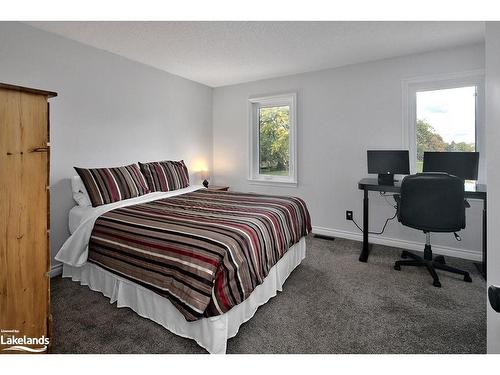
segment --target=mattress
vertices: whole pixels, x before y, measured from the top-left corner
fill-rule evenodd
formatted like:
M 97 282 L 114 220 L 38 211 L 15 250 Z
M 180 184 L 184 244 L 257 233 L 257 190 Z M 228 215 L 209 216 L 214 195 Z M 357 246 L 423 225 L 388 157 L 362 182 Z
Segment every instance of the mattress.
M 304 201 L 297 197 L 277 196 L 248 193 L 214 191 L 202 189 L 176 196 L 112 210 L 100 216 L 95 222 L 89 244 L 88 261 L 140 284 L 169 299 L 189 321 L 222 314 L 245 300 L 256 287 L 262 283 L 269 271 L 286 252 L 292 246 L 311 231 L 309 214 Z

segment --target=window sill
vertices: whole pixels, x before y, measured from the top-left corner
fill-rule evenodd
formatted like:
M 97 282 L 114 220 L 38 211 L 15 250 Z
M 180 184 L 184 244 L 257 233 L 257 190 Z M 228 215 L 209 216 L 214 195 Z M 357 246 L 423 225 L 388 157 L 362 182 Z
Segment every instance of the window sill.
M 289 187 L 297 187 L 298 185 L 297 181 L 282 180 L 274 179 L 253 178 L 249 178 L 248 180 L 250 184 L 255 185 L 268 186 Z

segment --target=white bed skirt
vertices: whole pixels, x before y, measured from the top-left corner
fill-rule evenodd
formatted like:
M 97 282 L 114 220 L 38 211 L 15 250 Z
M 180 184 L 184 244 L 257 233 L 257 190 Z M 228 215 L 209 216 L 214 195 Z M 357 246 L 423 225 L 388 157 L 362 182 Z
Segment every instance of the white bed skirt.
M 299 265 L 306 255 L 306 241 L 303 237 L 300 242 L 291 247 L 287 252 L 270 271 L 262 284 L 257 287 L 246 300 L 225 313 L 216 317 L 204 318 L 194 322 L 188 322 L 172 303 L 167 299 L 133 282 L 101 268 L 91 263 L 86 263 L 80 267 L 75 267 L 63 264 L 63 277 L 70 277 L 73 281 L 77 281 L 95 291 L 99 291 L 109 298 L 111 303 L 117 302 L 117 307 L 129 307 L 141 316 L 150 319 L 177 335 L 195 340 L 198 344 L 212 354 L 222 354 L 226 353 L 227 340 L 236 335 L 241 325 L 253 317 L 259 306 L 263 305 L 271 298 L 277 295 L 277 291 L 282 291 L 283 284 L 294 269 Z

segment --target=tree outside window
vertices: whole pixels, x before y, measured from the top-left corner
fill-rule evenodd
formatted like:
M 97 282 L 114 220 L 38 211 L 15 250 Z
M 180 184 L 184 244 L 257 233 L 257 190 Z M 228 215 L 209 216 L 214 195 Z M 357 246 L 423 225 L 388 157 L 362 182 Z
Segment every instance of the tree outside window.
M 259 110 L 259 168 L 260 174 L 287 176 L 289 173 L 289 106 L 281 106 L 277 107 L 261 107 Z

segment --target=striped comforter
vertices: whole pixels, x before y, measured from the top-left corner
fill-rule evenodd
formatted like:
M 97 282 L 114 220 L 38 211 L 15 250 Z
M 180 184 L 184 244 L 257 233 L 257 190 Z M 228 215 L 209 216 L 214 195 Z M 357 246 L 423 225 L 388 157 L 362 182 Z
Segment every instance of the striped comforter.
M 261 284 L 271 269 L 290 247 L 311 231 L 310 217 L 304 201 L 298 198 L 200 190 L 194 192 L 141 204 L 115 209 L 104 214 L 98 218 L 93 229 L 89 245 L 88 261 L 131 280 L 169 299 L 190 322 L 205 317 L 220 315 L 245 300 L 256 287 Z

